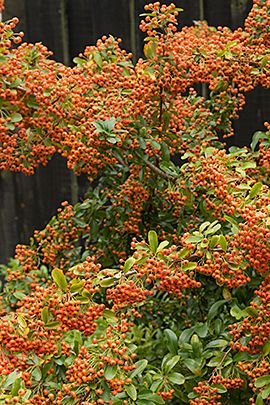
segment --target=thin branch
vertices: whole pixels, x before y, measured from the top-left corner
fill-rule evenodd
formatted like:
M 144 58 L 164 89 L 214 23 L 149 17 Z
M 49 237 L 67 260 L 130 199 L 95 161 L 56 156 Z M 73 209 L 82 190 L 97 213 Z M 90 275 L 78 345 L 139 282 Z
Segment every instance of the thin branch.
M 220 362 L 215 368 L 212 372 L 210 377 L 208 381 L 208 383 L 210 383 L 212 379 L 214 374 L 220 366 L 221 366 L 228 355 L 232 350 L 231 346 L 225 353 Z
M 143 159 L 143 161 L 146 165 L 148 167 L 155 173 L 161 177 L 162 177 L 167 180 L 172 181 L 174 183 L 176 183 L 176 178 L 166 173 L 150 162 L 149 160 Z

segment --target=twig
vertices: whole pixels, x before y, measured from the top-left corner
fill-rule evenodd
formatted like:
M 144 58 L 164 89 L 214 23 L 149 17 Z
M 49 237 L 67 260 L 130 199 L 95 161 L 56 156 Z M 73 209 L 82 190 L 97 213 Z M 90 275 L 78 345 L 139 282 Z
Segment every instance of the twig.
M 206 382 L 210 383 L 212 378 L 214 374 L 217 370 L 223 363 L 226 358 L 231 351 L 233 349 L 230 347 L 225 353 L 219 364 L 215 368 L 212 372 L 212 373 L 208 381 Z
M 176 178 L 164 172 L 156 166 L 149 161 L 150 160 L 142 159 L 143 161 L 146 165 L 148 167 L 155 173 L 160 176 L 166 179 L 166 180 L 173 181 L 171 182 L 176 183 Z

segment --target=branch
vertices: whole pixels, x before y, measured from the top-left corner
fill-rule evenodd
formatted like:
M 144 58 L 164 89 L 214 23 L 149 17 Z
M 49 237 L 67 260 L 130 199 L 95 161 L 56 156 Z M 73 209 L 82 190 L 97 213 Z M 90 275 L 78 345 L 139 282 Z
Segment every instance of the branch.
M 155 173 L 159 176 L 174 183 L 176 183 L 176 178 L 166 173 L 160 169 L 148 160 L 146 158 L 142 158 L 135 150 L 134 153 L 137 157 L 138 158 L 143 161 L 146 165 L 148 167 Z M 127 148 L 123 148 L 127 151 L 129 150 Z
M 176 183 L 176 178 L 164 172 L 156 166 L 149 161 L 145 159 L 143 159 L 143 161 L 146 165 L 148 167 L 155 173 L 160 176 L 167 180 L 172 181 L 174 183 Z
M 214 374 L 217 370 L 223 363 L 228 355 L 232 350 L 231 346 L 225 353 L 223 357 L 218 365 L 219 366 L 216 366 L 214 370 L 213 370 L 209 379 L 207 382 L 210 383 L 212 379 Z

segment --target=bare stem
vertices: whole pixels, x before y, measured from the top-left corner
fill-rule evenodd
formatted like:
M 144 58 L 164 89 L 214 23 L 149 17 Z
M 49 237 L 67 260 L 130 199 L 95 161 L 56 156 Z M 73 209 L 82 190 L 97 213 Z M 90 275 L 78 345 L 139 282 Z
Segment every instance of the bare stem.
M 220 366 L 221 366 L 228 355 L 232 350 L 232 348 L 229 348 L 225 353 L 220 362 L 218 365 L 219 366 L 216 366 L 211 375 L 208 381 L 208 383 L 210 383 L 212 379 L 214 374 Z

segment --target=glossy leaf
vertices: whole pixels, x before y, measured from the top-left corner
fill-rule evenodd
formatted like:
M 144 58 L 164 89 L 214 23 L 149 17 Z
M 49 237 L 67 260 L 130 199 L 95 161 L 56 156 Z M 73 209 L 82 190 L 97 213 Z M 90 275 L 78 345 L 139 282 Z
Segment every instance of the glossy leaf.
M 57 268 L 54 268 L 52 271 L 52 277 L 55 283 L 61 290 L 65 292 L 67 290 L 67 286 L 68 284 L 65 276 L 62 270 Z
M 153 253 L 156 253 L 158 245 L 158 238 L 156 232 L 152 230 L 151 229 L 148 233 L 148 240 L 150 248 Z
M 168 375 L 168 379 L 171 383 L 179 385 L 181 385 L 185 383 L 185 377 L 181 374 L 177 372 L 173 372 Z
M 133 257 L 128 258 L 125 262 L 124 267 L 124 272 L 126 273 L 132 268 L 136 261 L 137 260 Z
M 137 391 L 134 385 L 132 384 L 128 384 L 130 385 L 125 385 L 124 388 L 129 397 L 134 401 L 136 401 L 137 397 Z
M 254 184 L 250 190 L 248 197 L 251 199 L 252 199 L 258 195 L 262 188 L 263 184 L 260 182 L 258 182 Z
M 114 366 L 109 364 L 109 365 L 106 366 L 104 370 L 104 376 L 107 380 L 111 380 L 115 377 L 117 373 L 117 368 L 118 370 L 117 366 Z
M 134 378 L 136 376 L 140 374 L 144 371 L 148 364 L 148 360 L 144 359 L 140 360 L 135 363 L 136 368 L 131 372 L 130 377 L 130 378 Z

